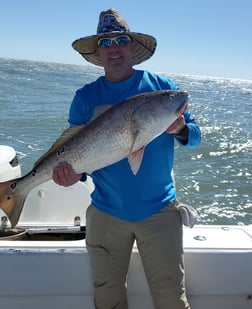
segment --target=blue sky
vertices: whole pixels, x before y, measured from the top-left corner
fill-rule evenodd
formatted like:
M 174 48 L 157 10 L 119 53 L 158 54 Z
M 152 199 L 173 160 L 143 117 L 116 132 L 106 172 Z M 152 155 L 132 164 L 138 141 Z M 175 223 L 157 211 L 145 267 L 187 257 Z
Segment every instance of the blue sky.
M 132 31 L 141 32 L 153 35 L 157 38 L 158 44 L 157 50 L 153 57 L 137 67 L 157 72 L 228 77 L 246 79 L 252 79 L 252 0 L 241 0 L 237 1 L 227 0 L 156 0 L 152 1 L 140 0 L 116 0 L 102 1 L 94 0 L 90 1 L 80 0 L 0 0 L 0 57 L 87 65 L 90 64 L 71 48 L 72 41 L 83 36 L 95 34 L 100 11 L 113 7 L 117 8 L 122 15 L 128 22 Z

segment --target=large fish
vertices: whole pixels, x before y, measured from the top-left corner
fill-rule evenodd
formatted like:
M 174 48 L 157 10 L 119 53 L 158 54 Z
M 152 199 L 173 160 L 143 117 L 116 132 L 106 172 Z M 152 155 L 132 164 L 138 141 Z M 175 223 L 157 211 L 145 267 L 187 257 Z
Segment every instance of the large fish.
M 144 151 L 144 146 L 166 130 L 186 109 L 188 98 L 188 93 L 184 91 L 163 90 L 154 92 L 137 95 L 127 100 L 113 106 L 86 125 L 78 126 L 67 129 L 57 141 L 52 146 L 35 164 L 33 168 L 28 174 L 23 177 L 5 182 L 0 184 L 0 208 L 5 212 L 14 227 L 17 223 L 20 215 L 22 211 L 24 202 L 29 191 L 36 186 L 48 180 L 52 179 L 52 172 L 54 168 L 59 162 L 64 161 L 69 162 L 77 173 L 85 172 L 90 174 L 94 171 L 114 163 L 127 157 L 133 173 L 136 174 L 140 167 Z

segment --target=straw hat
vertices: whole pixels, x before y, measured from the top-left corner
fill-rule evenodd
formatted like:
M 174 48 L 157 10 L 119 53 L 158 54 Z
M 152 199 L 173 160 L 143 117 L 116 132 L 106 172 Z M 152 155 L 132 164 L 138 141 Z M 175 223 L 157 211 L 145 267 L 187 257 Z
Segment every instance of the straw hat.
M 87 36 L 76 40 L 72 43 L 73 48 L 77 51 L 88 61 L 94 64 L 99 66 L 103 66 L 100 58 L 96 56 L 97 42 L 99 38 L 107 35 L 116 33 L 129 35 L 133 40 L 136 43 L 135 54 L 132 59 L 132 65 L 139 64 L 144 61 L 151 57 L 154 53 L 157 45 L 156 40 L 153 36 L 141 33 L 131 32 L 127 23 L 115 9 L 111 8 L 110 10 L 104 11 L 100 13 L 98 26 L 96 35 Z

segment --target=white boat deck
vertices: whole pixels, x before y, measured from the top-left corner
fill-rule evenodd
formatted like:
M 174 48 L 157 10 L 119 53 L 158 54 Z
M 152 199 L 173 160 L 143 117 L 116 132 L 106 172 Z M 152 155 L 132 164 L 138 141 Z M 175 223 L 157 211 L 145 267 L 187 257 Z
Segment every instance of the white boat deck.
M 92 296 L 92 281 L 88 255 L 85 244 L 85 239 L 78 240 L 31 240 L 0 241 L 0 269 L 1 273 L 0 288 L 0 300 L 1 308 L 38 309 L 46 308 L 53 309 L 93 309 Z M 192 229 L 184 228 L 184 241 L 186 276 L 186 283 L 191 309 L 252 309 L 252 226 L 198 226 Z M 85 225 L 85 205 L 89 205 L 90 184 L 78 184 L 66 189 L 49 182 L 34 189 L 28 197 L 18 226 L 38 228 L 45 227 L 73 226 L 75 216 L 81 216 L 81 225 Z M 129 309 L 154 309 L 152 301 L 137 248 L 134 247 L 130 264 L 127 283 L 128 289 Z

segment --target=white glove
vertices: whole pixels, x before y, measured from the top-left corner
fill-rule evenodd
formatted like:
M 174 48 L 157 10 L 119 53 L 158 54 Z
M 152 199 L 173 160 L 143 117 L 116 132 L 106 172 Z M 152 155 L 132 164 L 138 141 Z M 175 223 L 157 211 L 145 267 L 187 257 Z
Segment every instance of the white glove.
M 178 209 L 180 213 L 182 220 L 182 221 L 184 225 L 189 227 L 192 228 L 196 222 L 197 218 L 197 211 L 191 206 L 180 203 L 177 206 Z

